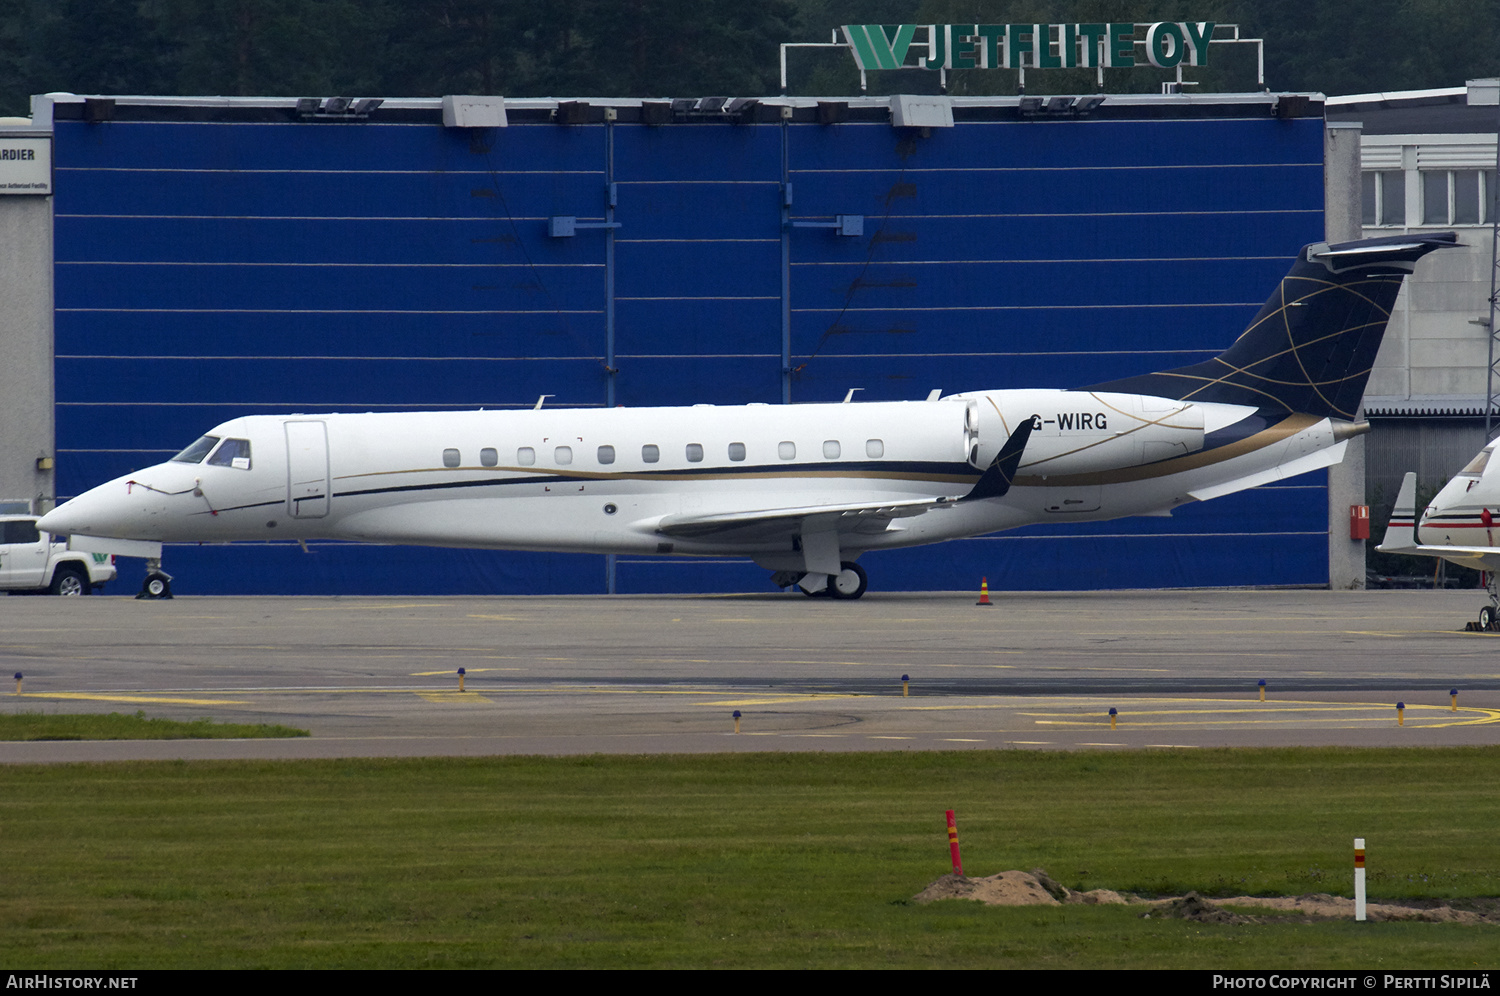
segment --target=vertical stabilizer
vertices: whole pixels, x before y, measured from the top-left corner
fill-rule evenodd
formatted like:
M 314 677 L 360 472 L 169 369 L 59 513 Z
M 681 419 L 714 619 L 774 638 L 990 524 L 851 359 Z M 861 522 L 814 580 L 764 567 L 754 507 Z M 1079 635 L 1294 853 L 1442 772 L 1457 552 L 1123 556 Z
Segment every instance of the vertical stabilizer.
M 1408 472 L 1404 476 L 1387 529 L 1377 551 L 1388 553 L 1415 553 L 1418 545 L 1415 537 L 1416 517 L 1416 473 Z
M 1345 420 L 1354 419 L 1402 281 L 1424 254 L 1458 244 L 1452 232 L 1379 238 L 1335 244 L 1322 243 L 1306 246 L 1251 324 L 1229 349 L 1205 363 L 1094 386 L 1088 390 L 1143 394 L 1182 400 L 1248 405 L 1273 414 L 1299 413 Z

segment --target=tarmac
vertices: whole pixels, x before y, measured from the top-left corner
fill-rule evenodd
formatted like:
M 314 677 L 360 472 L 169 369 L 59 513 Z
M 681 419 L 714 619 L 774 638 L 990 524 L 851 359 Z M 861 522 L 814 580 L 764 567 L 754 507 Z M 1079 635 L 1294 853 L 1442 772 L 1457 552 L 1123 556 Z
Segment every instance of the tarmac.
M 1500 742 L 1500 634 L 1463 632 L 1486 598 L 1481 591 L 1218 590 L 991 594 L 993 606 L 978 607 L 976 593 L 870 593 L 856 603 L 791 595 L 560 597 L 186 597 L 154 602 L 119 596 L 0 598 L 0 675 L 21 674 L 0 684 L 0 709 L 10 712 L 136 712 L 155 717 L 286 724 L 311 733 L 295 740 L 0 742 L 0 764 L 169 758 L 196 759 L 758 751 L 1194 748 L 1324 745 L 1377 746 L 1491 745 Z

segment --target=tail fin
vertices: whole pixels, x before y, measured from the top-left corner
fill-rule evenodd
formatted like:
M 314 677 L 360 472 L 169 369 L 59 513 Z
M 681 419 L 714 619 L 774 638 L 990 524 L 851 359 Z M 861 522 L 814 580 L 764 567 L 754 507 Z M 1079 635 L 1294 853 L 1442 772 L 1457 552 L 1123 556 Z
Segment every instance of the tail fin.
M 1404 477 L 1384 537 L 1376 550 L 1388 553 L 1400 553 L 1415 552 L 1418 545 L 1415 538 L 1416 512 L 1416 473 L 1408 472 Z
M 1306 246 L 1249 327 L 1230 348 L 1212 360 L 1183 368 L 1097 385 L 1087 390 L 1144 394 L 1175 399 L 1249 405 L 1271 413 L 1298 413 L 1349 420 L 1354 419 L 1402 281 L 1421 257 L 1434 250 L 1457 245 L 1454 232 L 1368 239 L 1331 245 L 1323 243 Z

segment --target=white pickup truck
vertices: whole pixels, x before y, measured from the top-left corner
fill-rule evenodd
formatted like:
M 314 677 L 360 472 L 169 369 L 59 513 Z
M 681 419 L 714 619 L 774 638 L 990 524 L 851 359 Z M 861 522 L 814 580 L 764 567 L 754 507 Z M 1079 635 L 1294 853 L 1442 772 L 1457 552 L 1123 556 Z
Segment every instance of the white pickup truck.
M 117 577 L 112 555 L 68 550 L 67 544 L 37 529 L 37 515 L 0 515 L 0 592 L 47 592 L 58 595 L 85 595 Z

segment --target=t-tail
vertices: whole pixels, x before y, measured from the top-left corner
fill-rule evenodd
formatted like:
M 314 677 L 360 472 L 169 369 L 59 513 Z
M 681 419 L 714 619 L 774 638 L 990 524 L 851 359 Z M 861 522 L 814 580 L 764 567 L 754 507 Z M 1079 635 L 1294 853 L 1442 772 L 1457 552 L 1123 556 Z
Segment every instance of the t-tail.
M 1142 394 L 1181 400 L 1253 406 L 1268 415 L 1296 413 L 1347 421 L 1355 418 L 1403 278 L 1412 272 L 1417 261 L 1428 252 L 1457 245 L 1454 232 L 1378 238 L 1334 244 L 1320 243 L 1306 246 L 1254 320 L 1230 348 L 1211 360 L 1190 366 L 1097 385 L 1088 390 Z

